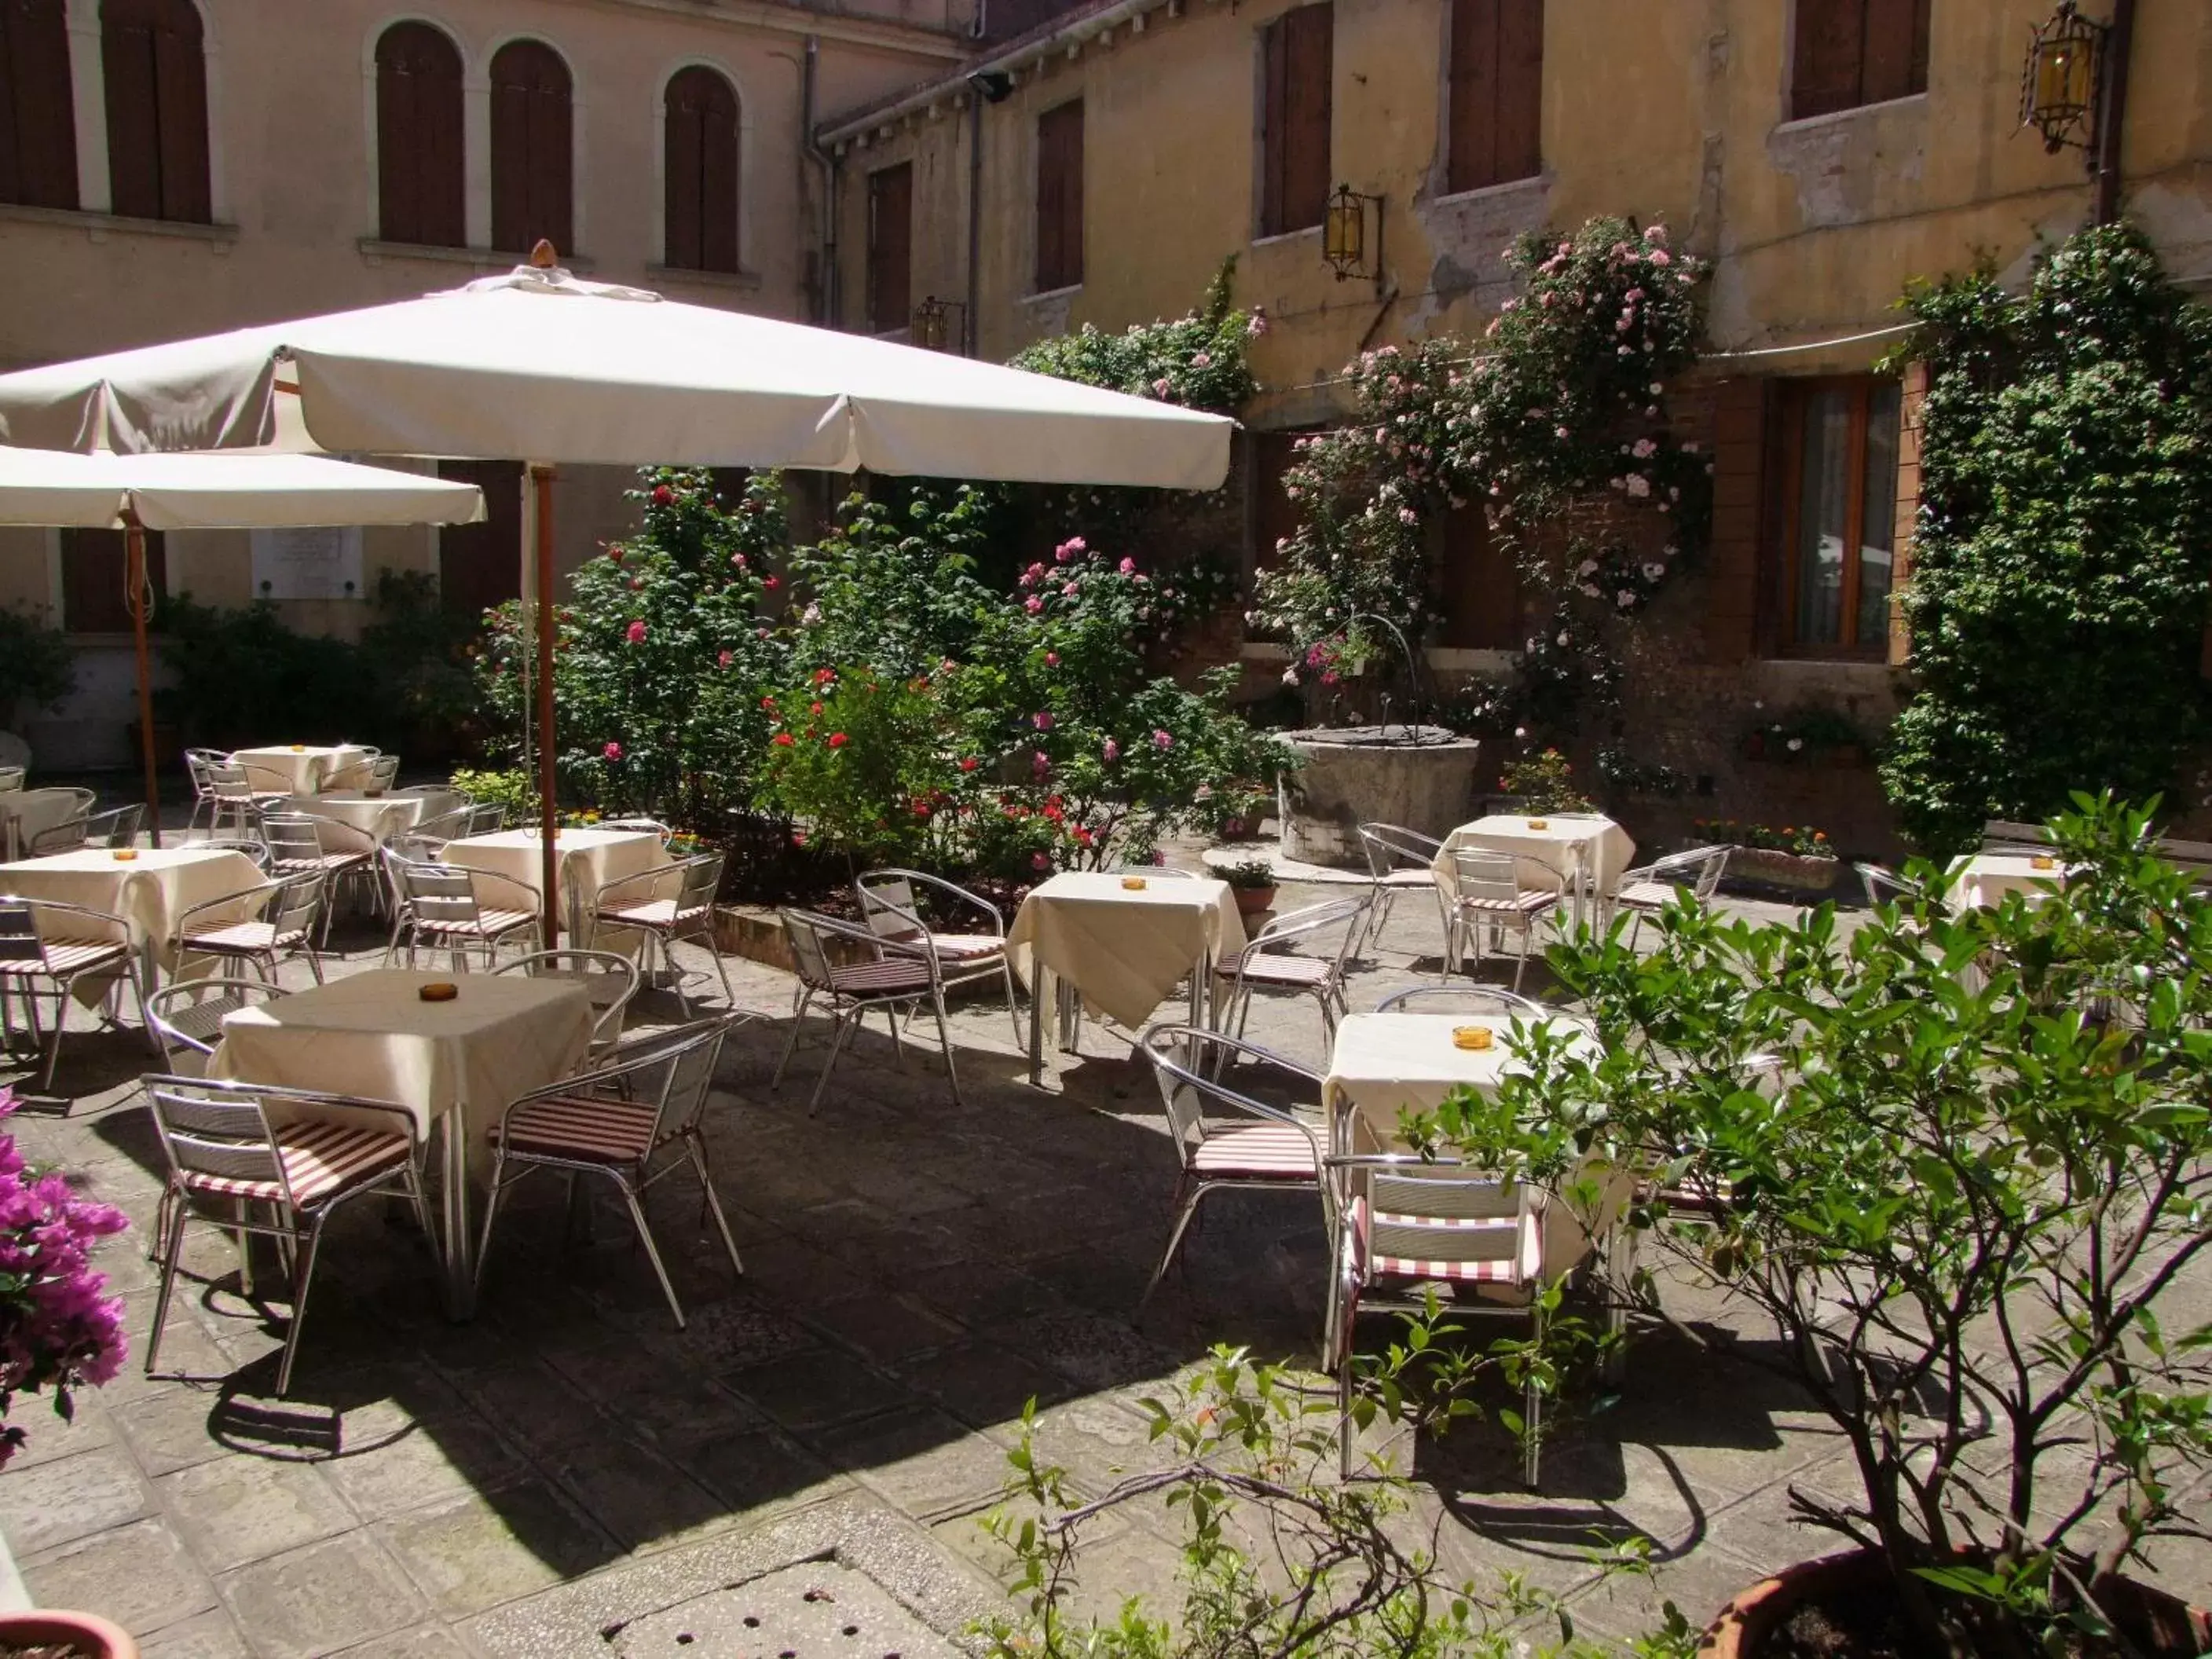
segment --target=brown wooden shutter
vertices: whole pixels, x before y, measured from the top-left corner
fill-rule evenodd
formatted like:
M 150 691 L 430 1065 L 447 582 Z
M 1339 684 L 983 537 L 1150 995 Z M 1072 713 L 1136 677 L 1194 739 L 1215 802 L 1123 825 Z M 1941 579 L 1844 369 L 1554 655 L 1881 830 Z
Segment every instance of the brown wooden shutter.
M 441 526 L 439 532 L 441 600 L 445 611 L 470 617 L 520 595 L 522 465 L 518 461 L 441 461 L 438 472 L 442 478 L 476 484 L 483 492 L 487 517 L 478 523 Z
M 1443 525 L 1443 550 L 1438 586 L 1441 612 L 1438 643 L 1451 647 L 1518 651 L 1523 647 L 1521 585 L 1517 567 L 1509 550 L 1492 537 L 1484 508 L 1473 502 L 1448 510 Z
M 1926 89 L 1928 0 L 1865 0 L 1863 67 L 1858 101 L 1870 103 L 1903 97 Z
M 380 236 L 387 241 L 459 247 L 465 244 L 462 64 L 459 52 L 443 32 L 428 24 L 409 21 L 393 25 L 380 37 L 377 48 L 377 136 Z
M 1861 102 L 1869 0 L 1796 0 L 1795 9 L 1796 40 L 1792 77 L 1791 116 L 1801 118 L 1852 106 Z
M 543 42 L 525 40 L 510 42 L 494 56 L 490 68 L 491 99 L 492 243 L 496 249 L 526 253 L 539 239 L 548 240 L 562 253 L 574 252 L 572 82 L 565 62 Z
M 1500 183 L 1534 177 L 1541 171 L 1540 137 L 1544 15 L 1543 0 L 1500 0 L 1497 123 L 1497 180 Z
M 79 206 L 72 87 L 64 0 L 0 0 L 0 202 L 70 210 Z
M 1036 286 L 1039 292 L 1077 285 L 1083 281 L 1083 207 L 1084 106 L 1080 100 L 1060 106 L 1040 117 L 1038 130 L 1037 253 Z
M 691 66 L 671 77 L 665 99 L 665 262 L 670 267 L 735 273 L 738 269 L 738 107 L 734 90 L 721 75 L 704 66 Z
M 911 258 L 912 167 L 902 163 L 869 174 L 869 319 L 872 331 L 887 333 L 911 325 Z
M 1333 5 L 1325 1 L 1294 10 L 1285 17 L 1287 96 L 1283 193 L 1284 230 L 1296 230 L 1322 224 L 1330 189 L 1333 66 Z
M 1286 152 L 1286 119 L 1289 100 L 1286 17 L 1266 27 L 1261 33 L 1262 81 L 1261 111 L 1261 230 L 1263 236 L 1280 234 L 1285 228 L 1285 159 Z
M 1761 556 L 1769 540 L 1765 501 L 1768 409 L 1767 382 L 1753 377 L 1723 381 L 1715 387 L 1713 430 L 1714 487 L 1705 637 L 1709 661 L 1722 665 L 1742 661 L 1754 655 L 1771 608 L 1762 597 L 1763 567 L 1772 562 Z
M 112 210 L 121 216 L 207 223 L 211 215 L 205 76 L 200 15 L 191 0 L 103 0 L 101 13 L 105 97 L 108 126 Z
M 125 594 L 127 550 L 124 531 L 81 528 L 62 531 L 62 605 L 64 629 L 76 633 L 125 633 L 133 629 Z M 147 568 L 150 584 L 156 597 L 167 592 L 165 543 L 161 532 L 145 532 Z
M 1455 191 L 1484 187 L 1498 180 L 1497 132 L 1498 15 L 1503 0 L 1453 0 L 1448 86 L 1449 125 L 1448 168 L 1449 188 Z

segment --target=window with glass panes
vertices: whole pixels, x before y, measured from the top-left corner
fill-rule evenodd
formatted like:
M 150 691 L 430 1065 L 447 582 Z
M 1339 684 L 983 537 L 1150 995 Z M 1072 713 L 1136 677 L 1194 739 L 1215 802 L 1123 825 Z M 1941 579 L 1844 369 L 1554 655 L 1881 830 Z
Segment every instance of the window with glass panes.
M 1895 547 L 1901 398 L 1898 381 L 1856 375 L 1788 383 L 1780 388 L 1781 544 L 1785 562 L 1782 611 L 1784 644 L 1796 653 L 1881 658 L 1887 649 Z

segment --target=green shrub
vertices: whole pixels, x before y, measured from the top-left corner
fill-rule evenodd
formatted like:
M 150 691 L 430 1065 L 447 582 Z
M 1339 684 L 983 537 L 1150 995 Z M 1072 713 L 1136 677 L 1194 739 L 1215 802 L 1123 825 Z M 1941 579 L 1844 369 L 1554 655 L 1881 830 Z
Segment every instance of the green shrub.
M 456 769 L 449 778 L 453 787 L 467 794 L 475 803 L 501 805 L 506 809 L 507 822 L 513 827 L 538 823 L 539 813 L 539 797 L 531 775 L 520 769 Z
M 74 653 L 63 631 L 49 626 L 28 611 L 15 607 L 0 607 L 0 728 L 12 728 L 16 717 L 27 708 L 52 708 L 67 697 L 75 688 Z

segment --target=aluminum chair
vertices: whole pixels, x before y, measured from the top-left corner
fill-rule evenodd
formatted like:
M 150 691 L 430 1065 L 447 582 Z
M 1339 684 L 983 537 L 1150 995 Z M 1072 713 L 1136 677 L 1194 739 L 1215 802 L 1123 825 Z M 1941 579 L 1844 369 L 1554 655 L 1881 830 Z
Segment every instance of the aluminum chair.
M 815 1112 L 848 1032 L 860 1025 L 868 1011 L 882 1007 L 890 1026 L 895 1057 L 901 1053 L 896 1012 L 902 1006 L 912 1012 L 927 999 L 934 1007 L 955 1105 L 963 1105 L 945 1011 L 941 963 L 927 942 L 909 943 L 880 938 L 870 929 L 814 913 L 787 908 L 780 911 L 798 974 L 792 1030 L 769 1086 L 778 1088 L 803 1033 L 805 1015 L 817 997 L 827 1000 L 834 1018 L 829 1053 L 807 1107 Z M 865 959 L 840 963 L 832 957 L 832 949 Z
M 0 1025 L 12 1031 L 11 996 L 21 996 L 28 1031 L 34 1048 L 42 1041 L 37 1000 L 42 981 L 55 997 L 55 1020 L 44 1064 L 40 1088 L 51 1090 L 56 1073 L 70 999 L 80 981 L 108 979 L 111 999 L 124 981 L 130 982 L 144 1023 L 146 994 L 141 953 L 129 943 L 129 928 L 123 918 L 112 913 L 58 901 L 0 896 Z
M 1386 924 L 1397 896 L 1407 890 L 1425 890 L 1435 897 L 1442 927 L 1449 932 L 1449 911 L 1432 866 L 1443 844 L 1439 841 L 1401 826 L 1377 822 L 1359 824 L 1358 833 L 1370 868 L 1371 907 L 1364 943 L 1371 943 Z
M 1152 1065 L 1180 1172 L 1170 1206 L 1174 1217 L 1166 1248 L 1137 1305 L 1140 1314 L 1171 1266 L 1205 1198 L 1216 1190 L 1236 1188 L 1310 1194 L 1322 1204 L 1324 1226 L 1328 1225 L 1327 1195 L 1322 1177 L 1326 1154 L 1319 1127 L 1322 1077 L 1258 1045 L 1185 1024 L 1153 1024 L 1139 1035 L 1136 1048 Z M 1311 1086 L 1314 1121 L 1310 1122 L 1282 1107 L 1259 1101 L 1217 1080 L 1227 1063 L 1243 1060 L 1270 1065 Z
M 1918 896 L 1919 890 L 1899 873 L 1878 863 L 1863 861 L 1854 863 L 1852 867 L 1859 878 L 1866 903 L 1870 908 L 1893 902 L 1910 902 Z
M 496 802 L 473 803 L 466 811 L 466 836 L 476 836 L 496 833 L 506 829 L 507 807 Z
M 639 988 L 641 977 L 635 963 L 620 953 L 592 950 L 556 949 L 535 951 L 512 959 L 492 970 L 498 975 L 522 974 L 529 976 L 568 980 L 585 985 L 595 1012 L 589 1054 L 593 1058 L 606 1055 L 619 1043 L 626 1009 Z
M 32 835 L 23 848 L 27 856 L 47 856 L 75 850 L 87 843 L 91 816 L 98 800 L 94 792 L 88 788 L 57 786 L 52 793 L 69 796 L 67 808 L 61 818 Z
M 231 976 L 194 979 L 173 982 L 152 992 L 146 1001 L 146 1020 L 162 1052 L 163 1062 L 172 1075 L 201 1076 L 221 1037 L 223 1018 L 243 1008 L 259 1006 L 290 994 L 284 988 L 259 978 Z
M 90 845 L 110 849 L 134 848 L 138 842 L 144 810 L 143 803 L 131 803 L 92 814 L 87 821 L 86 839 Z
M 314 943 L 314 928 L 326 895 L 326 878 L 321 872 L 306 871 L 281 877 L 246 894 L 230 894 L 190 907 L 179 916 L 174 946 L 179 956 L 206 956 L 252 963 L 264 979 L 275 983 L 281 957 L 303 956 L 318 985 L 325 977 Z
M 457 789 L 447 784 L 406 786 L 387 792 L 395 798 L 419 798 L 424 801 L 423 814 L 426 819 L 467 808 L 474 800 L 467 792 Z
M 1710 902 L 1725 871 L 1731 848 L 1726 845 L 1714 844 L 1691 849 L 1623 872 L 1611 903 L 1613 915 L 1626 908 L 1633 917 L 1628 945 L 1634 948 L 1643 920 L 1648 915 L 1656 915 L 1680 894 L 1686 892 L 1701 904 Z
M 289 787 L 272 789 L 258 787 L 246 768 L 227 761 L 210 764 L 206 771 L 215 805 L 210 825 L 210 833 L 221 833 L 227 820 L 234 834 L 243 839 L 255 835 L 258 816 L 265 807 L 289 798 Z
M 440 845 L 448 841 L 463 838 L 471 833 L 471 826 L 473 808 L 463 807 L 436 817 L 422 818 L 406 833 L 408 838 Z
M 854 890 L 869 927 L 878 937 L 911 943 L 926 938 L 942 965 L 946 989 L 996 977 L 1002 982 L 1017 1048 L 1024 1042 L 1002 914 L 988 899 L 952 883 L 919 871 L 896 866 L 864 871 L 855 880 Z M 933 910 L 942 908 L 961 919 L 969 919 L 980 931 L 939 932 L 927 926 L 921 900 L 927 896 Z
M 1511 991 L 1486 985 L 1446 985 L 1418 987 L 1402 990 L 1379 1001 L 1375 1011 L 1379 1013 L 1399 1012 L 1445 1016 L 1499 1016 L 1526 1020 L 1540 1020 L 1554 1017 L 1556 1011 L 1540 1002 Z
M 680 1332 L 687 1322 L 646 1216 L 643 1200 L 651 1187 L 687 1164 L 699 1179 L 705 1212 L 711 1214 L 736 1272 L 742 1277 L 743 1264 L 715 1188 L 702 1127 L 720 1054 L 731 1027 L 749 1015 L 711 1019 L 627 1045 L 598 1069 L 524 1095 L 508 1106 L 490 1133 L 494 1161 L 477 1255 L 476 1273 L 479 1285 L 496 1217 L 506 1192 L 536 1170 L 563 1171 L 570 1177 L 572 1197 L 579 1176 L 605 1177 L 619 1189 Z
M 340 839 L 346 827 L 301 813 L 264 813 L 260 823 L 262 839 L 269 854 L 266 867 L 281 877 L 316 871 L 325 876 L 331 902 L 325 904 L 322 918 L 322 944 L 326 949 L 338 890 L 346 884 L 374 893 L 378 884 L 372 845 L 334 848 L 330 842 Z
M 234 852 L 248 859 L 265 872 L 270 868 L 270 853 L 267 845 L 258 836 L 240 837 L 210 836 L 191 843 L 193 851 L 227 851 Z
M 1522 942 L 1512 986 L 1517 991 L 1524 975 L 1532 939 L 1538 925 L 1554 912 L 1565 896 L 1565 878 L 1556 872 L 1510 855 L 1462 846 L 1452 852 L 1457 894 L 1447 933 L 1446 971 L 1462 967 L 1471 940 L 1475 964 L 1480 965 L 1482 952 L 1482 929 L 1490 928 L 1494 946 L 1502 948 L 1504 933 L 1518 932 Z M 1524 872 L 1540 884 L 1531 888 L 1522 884 Z
M 1545 1317 L 1539 1292 L 1545 1280 L 1544 1200 L 1531 1187 L 1508 1183 L 1458 1164 L 1408 1153 L 1334 1154 L 1325 1159 L 1335 1265 L 1324 1346 L 1339 1388 L 1340 1474 L 1348 1481 L 1353 1475 L 1352 1396 L 1357 1316 L 1364 1310 L 1425 1311 L 1428 1287 L 1442 1284 L 1455 1294 L 1447 1304 L 1452 1315 L 1528 1315 L 1540 1340 Z M 1541 1392 L 1532 1368 L 1524 1385 L 1524 1480 L 1534 1487 L 1539 1477 Z M 1496 1304 L 1471 1293 L 1480 1287 L 1503 1287 L 1526 1298 L 1517 1304 Z
M 499 947 L 519 936 L 527 940 L 540 921 L 537 891 L 520 882 L 496 872 L 409 860 L 388 845 L 385 856 L 395 897 L 394 928 L 383 960 L 388 964 L 404 942 L 410 967 L 418 948 L 447 951 L 455 971 L 467 969 L 471 951 L 483 951 L 487 969 L 496 966 Z M 486 889 L 496 896 L 488 904 L 479 895 Z
M 187 747 L 184 753 L 188 776 L 194 793 L 194 798 L 184 831 L 188 837 L 197 828 L 203 811 L 209 813 L 211 819 L 218 805 L 210 769 L 228 763 L 228 755 L 218 750 Z
M 390 1102 L 156 1073 L 143 1080 L 170 1168 L 161 1206 L 169 1220 L 161 1274 L 144 1362 L 148 1376 L 154 1375 L 166 1315 L 174 1288 L 187 1222 L 202 1220 L 240 1235 L 243 1287 L 252 1295 L 249 1235 L 276 1238 L 289 1273 L 292 1310 L 274 1391 L 280 1399 L 289 1391 L 312 1279 L 325 1225 L 335 1212 L 361 1196 L 403 1196 L 411 1202 L 427 1237 L 434 1237 L 421 1173 L 421 1146 L 415 1114 Z
M 1313 995 L 1320 1006 L 1326 1040 L 1333 1040 L 1338 1017 L 1349 1010 L 1343 987 L 1354 946 L 1365 930 L 1370 897 L 1329 901 L 1291 911 L 1267 923 L 1247 945 L 1217 960 L 1213 977 L 1213 1024 L 1220 1030 L 1243 1036 L 1254 991 L 1261 988 Z M 1326 945 L 1331 929 L 1344 929 L 1327 954 L 1294 954 L 1291 947 L 1302 944 Z
M 734 995 L 714 934 L 713 905 L 721 883 L 725 855 L 714 853 L 700 854 L 608 883 L 599 887 L 592 906 L 590 937 L 595 944 L 602 929 L 630 930 L 659 945 L 684 1014 L 689 1018 L 692 1009 L 684 987 L 691 975 L 680 967 L 673 955 L 673 944 L 683 939 L 702 945 L 712 960 L 727 1004 L 734 1006 Z M 656 896 L 664 884 L 675 890 L 667 896 Z
M 321 781 L 319 793 L 328 793 L 343 790 L 356 790 L 372 795 L 385 793 L 395 781 L 400 757 L 366 750 L 362 758 L 337 770 Z
M 648 816 L 631 816 L 603 820 L 592 826 L 599 830 L 657 834 L 665 846 L 674 832 L 672 826 Z

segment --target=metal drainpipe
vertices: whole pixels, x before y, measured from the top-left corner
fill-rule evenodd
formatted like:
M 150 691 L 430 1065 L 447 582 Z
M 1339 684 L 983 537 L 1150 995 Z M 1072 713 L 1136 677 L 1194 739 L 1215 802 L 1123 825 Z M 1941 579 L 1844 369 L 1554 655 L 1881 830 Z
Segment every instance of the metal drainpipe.
M 836 327 L 841 320 L 841 287 L 836 264 L 839 168 L 836 158 L 822 150 L 815 142 L 819 47 L 819 36 L 810 35 L 805 38 L 803 77 L 801 154 L 822 168 L 823 182 L 823 207 L 817 320 Z
M 2122 140 L 2126 106 L 2136 0 L 2115 0 L 2112 16 L 2103 46 L 2104 87 L 2099 112 L 2093 220 L 2100 225 L 2114 222 L 2119 216 L 2122 179 Z
M 980 88 L 969 87 L 970 110 L 968 205 L 969 211 L 966 301 L 963 315 L 963 355 L 975 356 L 979 335 L 977 310 L 980 298 L 981 213 L 982 111 L 986 100 Z

